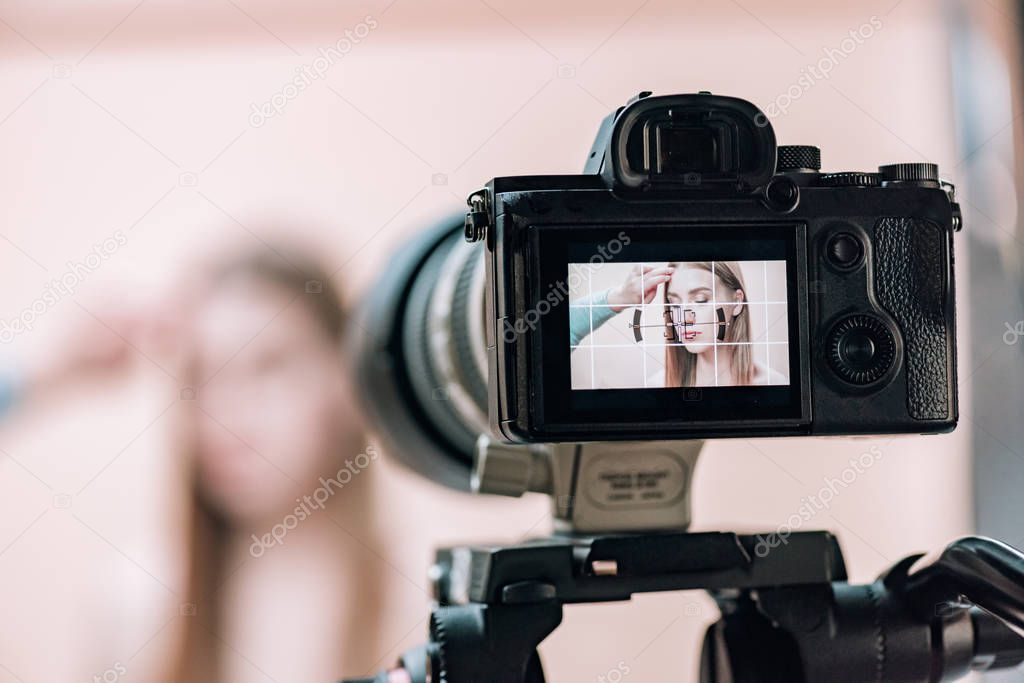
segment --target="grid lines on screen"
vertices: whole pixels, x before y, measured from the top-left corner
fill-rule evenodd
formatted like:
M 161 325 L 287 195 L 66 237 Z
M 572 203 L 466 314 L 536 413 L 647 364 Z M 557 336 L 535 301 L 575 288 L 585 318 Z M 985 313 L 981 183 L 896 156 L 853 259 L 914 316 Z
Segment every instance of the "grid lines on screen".
M 570 368 L 572 389 L 655 388 L 673 386 L 789 385 L 788 313 L 785 261 L 588 263 L 569 264 L 570 316 Z M 672 353 L 675 366 L 691 368 L 670 378 L 666 366 Z M 676 339 L 666 338 L 670 326 L 676 330 Z M 665 321 L 666 310 L 670 311 L 672 323 Z

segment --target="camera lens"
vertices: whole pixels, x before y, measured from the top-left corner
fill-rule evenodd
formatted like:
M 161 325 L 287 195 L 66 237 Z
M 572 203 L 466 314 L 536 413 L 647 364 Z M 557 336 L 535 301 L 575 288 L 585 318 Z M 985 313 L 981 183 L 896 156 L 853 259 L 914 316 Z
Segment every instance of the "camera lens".
M 482 245 L 464 243 L 464 214 L 459 213 L 424 231 L 396 252 L 359 307 L 349 346 L 364 408 L 388 452 L 414 470 L 435 481 L 457 489 L 469 489 L 472 458 L 477 436 L 487 430 L 487 395 L 484 329 L 484 267 Z

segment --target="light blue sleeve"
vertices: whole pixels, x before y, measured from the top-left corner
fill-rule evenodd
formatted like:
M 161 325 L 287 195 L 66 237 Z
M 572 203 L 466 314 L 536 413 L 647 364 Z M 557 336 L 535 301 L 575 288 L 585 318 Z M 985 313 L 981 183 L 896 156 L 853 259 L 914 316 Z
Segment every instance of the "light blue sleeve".
M 584 338 L 616 315 L 616 312 L 609 307 L 607 298 L 609 289 L 589 297 L 585 297 L 572 303 L 570 310 L 570 346 L 578 346 Z
M 0 372 L 0 417 L 10 410 L 16 401 L 19 391 L 19 383 L 14 374 L 7 372 Z

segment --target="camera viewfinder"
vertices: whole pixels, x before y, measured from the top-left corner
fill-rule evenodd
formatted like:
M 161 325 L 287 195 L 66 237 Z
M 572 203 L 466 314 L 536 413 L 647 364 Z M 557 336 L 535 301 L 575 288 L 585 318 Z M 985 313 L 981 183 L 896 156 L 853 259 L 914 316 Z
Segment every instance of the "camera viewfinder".
M 684 175 L 690 173 L 723 173 L 723 146 L 722 135 L 724 131 L 720 128 L 687 126 L 680 126 L 669 123 L 663 123 L 655 128 L 654 142 L 656 147 L 656 154 L 652 155 L 657 161 L 655 172 L 666 175 Z

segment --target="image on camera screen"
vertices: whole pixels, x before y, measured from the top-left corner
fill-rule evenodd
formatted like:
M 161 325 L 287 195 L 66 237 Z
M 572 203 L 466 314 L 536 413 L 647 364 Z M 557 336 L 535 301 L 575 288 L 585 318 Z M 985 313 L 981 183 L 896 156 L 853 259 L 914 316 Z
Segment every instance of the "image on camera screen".
M 717 387 L 790 384 L 786 265 L 784 260 L 570 263 L 568 267 L 571 384 L 572 390 L 633 389 L 683 387 Z

